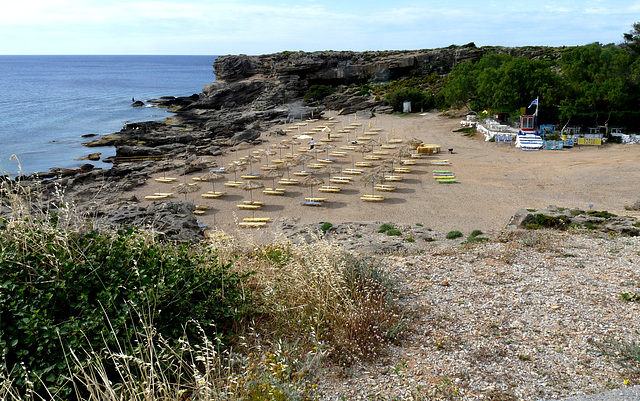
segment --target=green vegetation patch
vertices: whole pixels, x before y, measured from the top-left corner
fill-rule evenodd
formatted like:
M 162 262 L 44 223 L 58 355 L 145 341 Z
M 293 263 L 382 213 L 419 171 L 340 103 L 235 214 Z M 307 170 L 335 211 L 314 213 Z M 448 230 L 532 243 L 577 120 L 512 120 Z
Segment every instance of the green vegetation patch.
M 489 238 L 483 237 L 479 237 L 484 233 L 480 230 L 474 230 L 467 238 L 465 242 L 471 244 L 469 243 L 473 243 L 489 241 Z
M 307 104 L 312 101 L 316 101 L 320 102 L 326 97 L 334 93 L 333 89 L 328 86 L 324 85 L 311 85 L 307 91 L 304 96 L 304 100 Z
M 321 231 L 322 229 L 323 233 L 326 233 L 332 226 L 333 228 L 333 224 L 329 222 L 324 222 L 321 227 Z
M 607 219 L 614 217 L 617 217 L 617 215 L 612 213 L 610 213 L 607 211 L 601 211 L 591 210 L 587 212 L 588 215 L 594 217 L 598 217 L 602 218 Z
M 86 233 L 64 231 L 56 227 L 55 221 L 7 226 L 2 222 L 0 229 L 0 302 L 2 306 L 0 324 L 0 348 L 5 357 L 6 367 L 17 388 L 33 382 L 37 388 L 42 384 L 66 397 L 73 389 L 67 381 L 69 371 L 65 361 L 73 360 L 71 351 L 107 349 L 116 353 L 122 346 L 133 347 L 138 336 L 144 335 L 145 326 L 139 323 L 138 313 L 146 310 L 147 318 L 162 337 L 174 339 L 183 338 L 196 342 L 200 336 L 196 328 L 187 324 L 195 320 L 222 333 L 249 312 L 250 291 L 240 285 L 249 274 L 231 273 L 229 263 L 219 263 L 216 254 L 206 248 L 197 252 L 185 245 L 177 246 L 160 244 L 132 230 L 106 234 L 94 231 Z M 18 367 L 24 364 L 26 374 Z
M 447 239 L 454 239 L 459 238 L 463 236 L 462 232 L 458 231 L 450 231 L 446 236 Z
M 554 216 L 547 215 L 540 213 L 533 215 L 533 218 L 525 222 L 525 227 L 529 229 L 552 228 L 560 229 L 564 229 L 568 227 L 570 223 L 570 218 L 564 215 Z

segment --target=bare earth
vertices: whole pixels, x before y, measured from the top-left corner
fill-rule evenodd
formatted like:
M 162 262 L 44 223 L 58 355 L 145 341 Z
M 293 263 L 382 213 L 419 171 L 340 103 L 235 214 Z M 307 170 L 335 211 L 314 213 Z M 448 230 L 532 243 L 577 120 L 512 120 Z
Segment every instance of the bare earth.
M 200 219 L 210 227 L 232 234 L 238 230 L 236 223 L 246 217 L 269 217 L 272 221 L 264 228 L 253 231 L 254 238 L 272 239 L 278 220 L 292 220 L 302 224 L 321 222 L 377 221 L 395 223 L 422 224 L 442 234 L 455 229 L 466 233 L 476 229 L 488 232 L 502 229 L 516 210 L 523 208 L 542 208 L 553 205 L 586 209 L 591 205 L 596 209 L 629 216 L 623 206 L 633 204 L 639 197 L 637 182 L 640 169 L 640 145 L 624 145 L 574 148 L 558 151 L 525 152 L 507 145 L 485 142 L 481 135 L 471 138 L 453 130 L 460 128 L 460 117 L 451 118 L 434 113 L 407 116 L 381 115 L 371 119 L 337 115 L 330 112 L 326 116 L 340 121 L 332 132 L 352 123 L 361 123 L 356 132 L 360 135 L 371 126 L 382 130 L 371 138 L 386 143 L 388 137 L 406 141 L 413 138 L 442 146 L 442 154 L 421 158 L 399 184 L 397 191 L 385 193 L 386 199 L 380 203 L 360 201 L 360 195 L 371 193 L 371 186 L 356 178 L 338 194 L 322 194 L 315 188 L 298 186 L 288 187 L 285 196 L 265 196 L 261 189 L 250 191 L 223 186 L 224 182 L 235 179 L 232 172 L 214 183 L 216 191 L 225 191 L 227 195 L 218 199 L 203 199 L 199 194 L 212 190 L 212 182 L 198 183 L 200 190 L 186 195 L 177 193 L 177 183 L 193 183 L 192 178 L 203 174 L 208 170 L 184 176 L 177 170 L 160 174 L 178 179 L 172 184 L 162 184 L 151 180 L 136 193 L 143 205 L 148 204 L 143 197 L 158 192 L 174 192 L 176 197 L 211 207 Z M 234 152 L 227 152 L 213 161 L 227 165 L 257 149 L 262 149 L 322 124 L 326 121 L 319 120 L 281 137 L 263 135 L 264 145 Z M 431 177 L 434 169 L 451 169 L 460 182 L 456 184 L 440 184 Z M 352 167 L 353 161 L 361 161 L 364 155 L 351 151 L 332 166 L 345 169 Z M 258 211 L 239 210 L 236 206 L 251 197 L 266 204 Z M 312 194 L 316 197 L 325 197 L 329 200 L 321 207 L 300 206 L 300 201 Z M 434 166 L 429 163 L 436 159 L 449 159 L 451 166 Z M 267 162 L 264 156 L 250 168 L 254 172 L 261 172 L 260 166 Z M 331 144 L 339 147 L 345 145 L 348 138 L 344 135 Z M 327 135 L 321 132 L 313 134 L 317 143 Z M 308 149 L 309 140 L 303 140 L 296 148 Z M 266 179 L 260 181 L 271 188 L 273 180 Z M 291 178 L 300 167 L 290 169 Z M 326 157 L 326 152 L 318 152 L 318 158 Z M 327 185 L 329 175 L 321 175 Z M 446 152 L 454 148 L 454 155 Z M 283 156 L 291 150 L 283 149 Z M 238 178 L 247 171 L 237 173 Z

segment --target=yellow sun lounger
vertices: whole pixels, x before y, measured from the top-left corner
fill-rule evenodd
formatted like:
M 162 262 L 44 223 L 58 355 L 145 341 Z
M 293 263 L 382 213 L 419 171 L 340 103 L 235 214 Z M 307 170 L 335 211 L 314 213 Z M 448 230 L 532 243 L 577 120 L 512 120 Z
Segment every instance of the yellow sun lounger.
M 159 177 L 161 178 L 156 178 L 155 181 L 163 183 L 170 183 L 176 180 L 176 178 L 164 177 Z
M 257 210 L 261 208 L 261 205 L 249 204 L 240 204 L 236 206 L 238 209 L 249 210 Z
M 317 190 L 320 192 L 327 193 L 338 193 L 342 190 L 341 189 L 340 187 L 332 186 L 323 186 Z
M 394 168 L 394 173 L 410 173 L 410 169 L 405 167 L 396 167 L 398 168 Z
M 396 189 L 396 187 L 391 185 L 380 184 L 374 186 L 375 190 L 381 191 L 385 191 L 389 192 L 397 190 Z
M 243 221 L 248 222 L 269 222 L 271 218 L 267 217 L 253 217 L 251 218 L 244 218 Z
M 149 195 L 144 197 L 146 198 L 144 199 L 149 200 L 153 200 L 151 201 L 167 199 L 168 198 L 167 196 L 157 195 Z
M 225 195 L 227 193 L 223 192 L 213 192 L 209 191 L 209 192 L 202 194 L 200 196 L 206 199 L 216 199 L 221 197 Z
M 254 222 L 245 221 L 238 223 L 238 226 L 242 228 L 257 228 L 264 227 L 266 224 L 266 222 L 258 221 Z
M 385 200 L 385 197 L 381 195 L 364 195 L 360 198 L 362 201 L 369 202 L 380 202 Z

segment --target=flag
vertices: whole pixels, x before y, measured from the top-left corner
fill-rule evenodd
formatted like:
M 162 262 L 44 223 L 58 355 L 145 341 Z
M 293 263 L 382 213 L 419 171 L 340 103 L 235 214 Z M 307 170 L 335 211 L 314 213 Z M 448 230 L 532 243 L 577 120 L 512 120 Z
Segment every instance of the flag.
M 536 99 L 538 98 L 534 99 L 528 107 L 529 108 L 530 108 L 535 105 L 537 106 L 538 104 L 538 99 Z

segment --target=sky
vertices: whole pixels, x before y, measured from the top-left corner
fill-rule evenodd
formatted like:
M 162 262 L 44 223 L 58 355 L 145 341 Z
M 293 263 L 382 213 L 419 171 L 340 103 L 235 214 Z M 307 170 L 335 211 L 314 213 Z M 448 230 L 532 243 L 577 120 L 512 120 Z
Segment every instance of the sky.
M 478 46 L 569 46 L 593 43 L 621 43 L 623 33 L 631 31 L 633 22 L 640 22 L 640 0 L 538 0 L 534 1 L 472 0 L 445 1 L 413 0 L 307 0 L 291 1 L 269 0 L 28 0 L 0 0 L 0 55 L 61 54 L 156 54 L 187 55 L 266 54 L 284 51 L 350 50 L 354 51 L 431 49 L 474 42 Z

